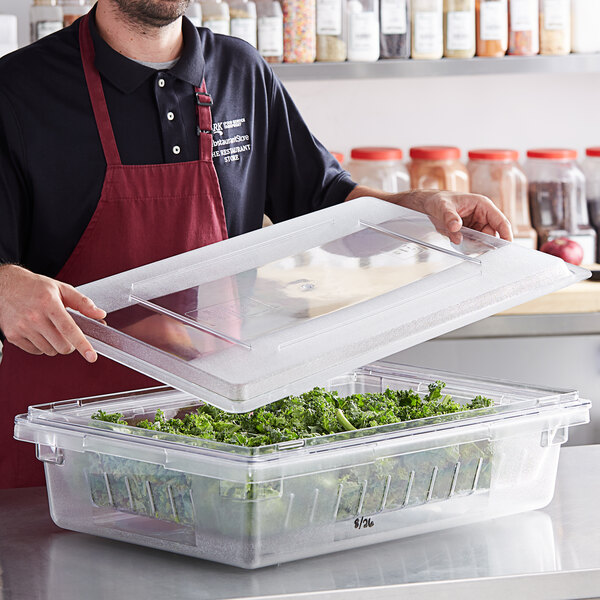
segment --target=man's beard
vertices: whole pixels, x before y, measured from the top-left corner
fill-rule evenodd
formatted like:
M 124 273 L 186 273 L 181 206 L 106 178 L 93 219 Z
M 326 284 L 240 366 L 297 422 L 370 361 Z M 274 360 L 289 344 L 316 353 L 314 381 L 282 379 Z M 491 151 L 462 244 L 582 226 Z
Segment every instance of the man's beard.
M 144 26 L 148 26 L 159 28 L 167 26 L 184 14 L 191 1 L 192 0 L 113 0 L 129 21 Z

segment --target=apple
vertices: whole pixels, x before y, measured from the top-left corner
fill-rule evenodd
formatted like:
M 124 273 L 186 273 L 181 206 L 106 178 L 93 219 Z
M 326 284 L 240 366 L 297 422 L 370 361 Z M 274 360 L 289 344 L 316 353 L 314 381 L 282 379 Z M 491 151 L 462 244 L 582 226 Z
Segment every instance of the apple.
M 584 254 L 582 246 L 575 241 L 565 237 L 561 237 L 544 243 L 540 249 L 541 251 L 558 257 L 569 263 L 576 265 L 580 265 L 583 259 Z

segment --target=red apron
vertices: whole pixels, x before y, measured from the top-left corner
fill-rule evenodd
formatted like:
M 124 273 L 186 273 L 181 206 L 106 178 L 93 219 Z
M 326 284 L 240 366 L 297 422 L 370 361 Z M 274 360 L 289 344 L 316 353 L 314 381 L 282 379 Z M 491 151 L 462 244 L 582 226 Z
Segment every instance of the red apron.
M 87 16 L 81 20 L 79 40 L 86 81 L 107 165 L 101 197 L 91 220 L 73 252 L 57 276 L 58 280 L 76 286 L 225 239 L 227 235 L 223 204 L 218 179 L 212 160 L 212 132 L 211 100 L 203 81 L 200 89 L 195 87 L 200 148 L 199 161 L 156 165 L 122 165 L 118 151 L 99 74 L 94 64 L 95 53 Z M 0 488 L 44 485 L 43 464 L 35 459 L 33 446 L 13 439 L 14 415 L 27 411 L 29 405 L 153 386 L 156 381 L 103 357 L 93 364 L 87 364 L 79 354 L 52 357 L 31 355 L 6 343 L 0 370 Z

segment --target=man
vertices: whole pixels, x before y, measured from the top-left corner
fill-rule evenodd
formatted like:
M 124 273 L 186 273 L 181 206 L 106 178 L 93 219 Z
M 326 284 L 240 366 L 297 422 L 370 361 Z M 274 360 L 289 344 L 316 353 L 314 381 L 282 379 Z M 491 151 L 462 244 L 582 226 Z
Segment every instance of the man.
M 4 355 L 0 371 L 3 417 L 0 421 L 0 488 L 44 483 L 41 469 L 26 446 L 12 440 L 12 417 L 32 404 L 149 386 L 153 381 L 106 359 L 97 359 L 96 353 L 64 308 L 68 306 L 93 319 L 103 319 L 105 313 L 72 287 L 261 227 L 263 212 L 276 222 L 365 195 L 373 195 L 433 215 L 455 234 L 462 224 L 510 239 L 510 225 L 490 201 L 480 196 L 435 192 L 415 192 L 393 195 L 356 186 L 326 150 L 313 138 L 281 84 L 255 50 L 241 40 L 196 29 L 182 16 L 190 0 L 100 0 L 90 14 L 73 26 L 0 60 L 0 328 L 5 334 Z

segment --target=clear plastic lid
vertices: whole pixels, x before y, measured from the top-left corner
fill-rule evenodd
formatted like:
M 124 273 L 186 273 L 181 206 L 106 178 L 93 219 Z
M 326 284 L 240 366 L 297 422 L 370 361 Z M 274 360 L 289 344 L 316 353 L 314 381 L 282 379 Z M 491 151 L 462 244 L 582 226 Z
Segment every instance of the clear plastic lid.
M 332 377 L 587 277 L 589 273 L 552 256 L 536 252 L 463 228 L 461 244 L 454 244 L 426 216 L 380 200 L 362 198 L 82 286 L 81 290 L 109 313 L 103 324 L 72 313 L 98 352 L 230 412 L 245 412 L 290 394 L 301 393 Z

